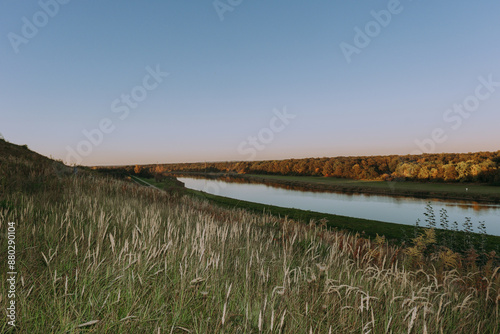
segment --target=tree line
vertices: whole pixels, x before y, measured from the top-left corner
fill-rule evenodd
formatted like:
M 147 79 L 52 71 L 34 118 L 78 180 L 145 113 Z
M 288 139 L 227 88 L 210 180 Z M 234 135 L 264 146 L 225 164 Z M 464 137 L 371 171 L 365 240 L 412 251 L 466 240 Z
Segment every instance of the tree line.
M 256 161 L 209 162 L 189 163 L 177 163 L 126 167 L 129 172 L 155 174 L 159 174 L 167 172 L 194 172 L 284 175 L 291 176 L 318 176 L 365 180 L 401 180 L 435 182 L 479 182 L 500 185 L 500 151 L 494 152 L 460 153 L 450 153 L 411 155 L 366 156 L 350 157 L 314 158 Z

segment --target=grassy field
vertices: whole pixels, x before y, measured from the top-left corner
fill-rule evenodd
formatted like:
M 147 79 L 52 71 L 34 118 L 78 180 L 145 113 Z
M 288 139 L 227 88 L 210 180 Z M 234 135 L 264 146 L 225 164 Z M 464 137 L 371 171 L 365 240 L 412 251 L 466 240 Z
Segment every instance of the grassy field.
M 195 195 L 208 200 L 217 205 L 232 208 L 241 208 L 249 210 L 256 213 L 267 213 L 279 217 L 286 217 L 307 224 L 312 221 L 318 224 L 324 223 L 326 227 L 360 234 L 361 235 L 368 238 L 374 238 L 378 235 L 383 235 L 390 241 L 395 244 L 400 244 L 409 240 L 414 234 L 415 230 L 414 226 L 353 217 L 322 213 L 318 212 L 281 207 L 239 200 L 205 193 L 201 194 L 196 191 L 189 191 Z M 499 251 L 500 241 L 500 236 L 487 235 L 485 249 Z M 479 234 L 474 234 L 474 238 L 479 238 Z
M 8 222 L 14 222 L 16 230 L 16 329 L 11 328 L 3 311 L 0 332 L 25 333 L 500 333 L 500 271 L 491 262 L 479 267 L 475 262 L 444 250 L 434 253 L 414 252 L 419 245 L 406 249 L 389 245 L 382 237 L 371 241 L 359 236 L 264 213 L 216 205 L 208 199 L 138 185 L 129 180 L 117 180 L 82 170 L 76 176 L 60 164 L 38 157 L 32 159 L 3 154 L 0 158 L 0 203 L 1 257 L 6 258 Z M 5 310 L 9 302 L 6 263 L 3 259 L 0 274 L 0 308 Z M 420 246 L 433 242 L 430 234 Z
M 189 194 L 201 199 L 205 199 L 216 205 L 232 209 L 244 209 L 249 210 L 255 213 L 263 213 L 270 214 L 279 218 L 285 217 L 307 224 L 314 222 L 318 224 L 324 223 L 325 226 L 331 229 L 335 229 L 359 234 L 364 237 L 369 238 L 374 238 L 378 235 L 384 235 L 387 240 L 394 244 L 401 244 L 408 241 L 415 234 L 415 227 L 410 225 L 400 224 L 367 219 L 344 216 L 276 206 L 251 202 L 220 196 L 189 189 L 183 189 L 183 193 Z M 489 251 L 493 250 L 500 253 L 500 236 L 487 235 L 485 238 L 485 249 Z M 151 178 L 136 178 L 161 189 L 171 189 L 178 185 L 167 179 L 161 182 L 158 182 Z M 477 240 L 482 236 L 473 233 L 473 237 Z M 463 233 L 458 231 L 459 238 L 464 238 Z M 425 217 L 423 211 L 422 213 L 422 221 Z

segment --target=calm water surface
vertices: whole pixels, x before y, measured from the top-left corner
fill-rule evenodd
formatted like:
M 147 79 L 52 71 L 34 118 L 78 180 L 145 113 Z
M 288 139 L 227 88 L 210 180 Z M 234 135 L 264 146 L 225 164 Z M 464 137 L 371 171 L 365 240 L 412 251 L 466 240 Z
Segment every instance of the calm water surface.
M 411 225 L 419 218 L 423 222 L 425 218 L 424 214 L 426 204 L 430 201 L 435 211 L 436 217 L 439 218 L 439 209 L 446 208 L 450 222 L 457 221 L 461 227 L 466 217 L 471 217 L 476 230 L 479 221 L 484 221 L 489 234 L 500 235 L 500 205 L 494 204 L 484 204 L 472 202 L 450 201 L 431 199 L 422 199 L 406 197 L 396 197 L 376 195 L 350 194 L 301 191 L 278 188 L 262 184 L 252 184 L 232 183 L 218 180 L 198 179 L 183 177 L 178 178 L 188 188 L 226 197 L 265 204 L 341 215 Z

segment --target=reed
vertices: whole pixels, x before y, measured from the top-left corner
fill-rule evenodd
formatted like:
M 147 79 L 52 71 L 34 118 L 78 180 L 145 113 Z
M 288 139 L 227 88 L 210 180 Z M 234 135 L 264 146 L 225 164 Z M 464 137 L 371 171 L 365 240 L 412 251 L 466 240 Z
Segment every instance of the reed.
M 5 193 L 0 211 L 0 230 L 6 231 L 6 222 L 13 221 L 17 224 L 17 259 L 19 275 L 16 300 L 18 307 L 17 333 L 376 333 L 499 333 L 500 269 L 474 272 L 457 266 L 457 259 L 446 253 L 425 265 L 420 253 L 417 261 L 410 261 L 410 251 L 388 245 L 383 236 L 371 241 L 356 235 L 327 229 L 315 224 L 306 225 L 289 219 L 218 207 L 205 200 L 187 196 L 180 197 L 169 193 L 91 174 L 52 176 L 58 171 L 49 170 L 28 175 L 22 188 Z M 1 287 L 0 308 L 7 308 L 5 270 L 0 275 Z M 34 191 L 29 184 L 39 179 L 45 182 Z M 5 254 L 6 240 L 2 231 L 0 249 Z M 7 333 L 9 328 L 2 320 L 0 330 Z M 420 249 L 428 240 L 421 238 Z

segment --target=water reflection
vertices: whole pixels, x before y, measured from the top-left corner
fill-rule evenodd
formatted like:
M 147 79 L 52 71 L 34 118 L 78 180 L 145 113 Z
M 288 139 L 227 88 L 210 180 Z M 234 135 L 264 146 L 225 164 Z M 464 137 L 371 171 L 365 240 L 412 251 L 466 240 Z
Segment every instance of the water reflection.
M 212 179 L 188 177 L 179 177 L 178 179 L 185 183 L 186 187 L 214 194 L 253 202 L 341 215 L 390 222 L 413 225 L 418 218 L 422 221 L 426 218 L 423 214 L 427 203 L 430 201 L 438 218 L 440 208 L 446 208 L 450 222 L 458 221 L 459 226 L 465 221 L 465 217 L 470 217 L 475 225 L 480 221 L 484 221 L 489 234 L 500 235 L 500 205 L 461 201 L 415 198 L 400 196 L 399 197 L 369 194 L 331 192 L 319 191 L 306 191 L 289 185 L 278 187 L 268 184 L 261 184 L 257 182 L 249 182 L 227 177 Z
M 341 185 L 336 187 L 344 189 L 341 191 L 326 188 L 323 183 L 304 185 L 298 184 L 293 181 L 286 183 L 275 182 L 264 178 L 257 180 L 248 178 L 244 178 L 240 176 L 223 175 L 219 174 L 191 175 L 186 176 L 181 174 L 179 178 L 188 178 L 202 180 L 215 180 L 222 181 L 226 183 L 247 184 L 253 184 L 264 185 L 268 188 L 278 188 L 302 192 L 317 193 L 330 193 L 341 194 L 349 198 L 356 200 L 360 196 L 366 200 L 374 196 L 378 198 L 383 197 L 388 197 L 392 203 L 404 203 L 408 196 L 390 194 L 369 193 L 369 188 L 357 187 L 345 187 Z M 426 201 L 443 203 L 451 207 L 458 207 L 464 209 L 477 211 L 490 210 L 496 211 L 500 205 L 496 204 L 481 203 L 470 200 L 452 199 L 432 198 L 428 198 L 420 196 L 410 196 L 410 199 L 420 198 Z

